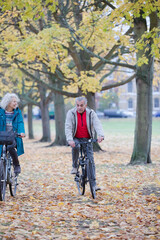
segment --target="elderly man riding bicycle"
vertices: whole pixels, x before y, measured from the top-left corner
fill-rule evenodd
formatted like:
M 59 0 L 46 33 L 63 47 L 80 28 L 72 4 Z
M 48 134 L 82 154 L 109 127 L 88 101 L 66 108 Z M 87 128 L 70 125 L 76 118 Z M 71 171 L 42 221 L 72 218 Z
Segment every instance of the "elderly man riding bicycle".
M 66 138 L 69 144 L 72 148 L 72 169 L 71 174 L 76 174 L 77 172 L 77 163 L 79 155 L 79 148 L 77 144 L 75 143 L 82 143 L 87 139 L 94 138 L 95 132 L 97 133 L 98 142 L 100 143 L 104 138 L 104 133 L 102 127 L 102 126 L 95 111 L 87 107 L 87 99 L 84 97 L 80 97 L 76 98 L 76 107 L 73 108 L 68 111 L 65 124 L 65 130 Z M 90 158 L 93 159 L 93 173 L 96 180 L 95 171 L 95 165 L 93 155 L 93 148 L 92 143 L 89 147 L 88 152 Z M 96 186 L 95 189 L 97 190 L 101 189 Z M 87 150 L 83 148 L 84 152 Z

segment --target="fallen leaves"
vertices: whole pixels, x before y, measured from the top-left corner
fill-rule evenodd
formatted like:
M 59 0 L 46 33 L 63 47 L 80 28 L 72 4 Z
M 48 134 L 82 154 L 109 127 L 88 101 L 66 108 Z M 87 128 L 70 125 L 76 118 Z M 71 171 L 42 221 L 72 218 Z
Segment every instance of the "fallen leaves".
M 121 142 L 117 136 L 113 145 L 111 139 L 110 143 L 103 142 L 102 147 L 106 152 L 95 153 L 97 181 L 101 188 L 97 193 L 97 197 L 93 201 L 88 184 L 84 196 L 79 195 L 74 180 L 74 176 L 70 174 L 71 164 L 71 149 L 68 147 L 60 147 L 44 148 L 48 144 L 42 143 L 36 143 L 30 140 L 25 139 L 25 154 L 20 159 L 22 169 L 22 173 L 19 177 L 19 183 L 16 197 L 12 199 L 7 188 L 6 202 L 0 202 L 0 239 L 32 240 L 33 239 L 43 240 L 54 239 L 66 240 L 75 239 L 85 240 L 92 239 L 127 239 L 160 239 L 160 164 L 159 159 L 160 153 L 160 149 L 153 152 L 152 156 L 154 164 L 146 166 L 127 166 L 130 159 L 131 144 L 129 145 L 130 139 L 123 139 L 123 147 Z

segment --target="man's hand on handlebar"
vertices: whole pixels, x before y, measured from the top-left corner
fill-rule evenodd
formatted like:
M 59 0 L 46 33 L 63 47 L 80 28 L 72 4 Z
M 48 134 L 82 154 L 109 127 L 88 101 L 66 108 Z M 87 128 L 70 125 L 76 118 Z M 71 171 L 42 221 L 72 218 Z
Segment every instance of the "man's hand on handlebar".
M 86 142 L 84 143 L 94 142 L 98 142 L 99 143 L 103 141 L 104 139 L 104 137 L 100 136 L 99 135 L 97 139 L 90 139 Z M 71 147 L 75 147 L 76 145 L 77 144 L 73 141 L 68 141 L 68 143 Z M 90 142 L 90 140 L 91 140 L 91 141 Z
M 99 143 L 103 141 L 104 139 L 104 137 L 100 136 L 99 135 L 97 139 L 98 143 Z
M 68 142 L 71 147 L 75 147 L 75 142 L 74 141 L 70 141 Z

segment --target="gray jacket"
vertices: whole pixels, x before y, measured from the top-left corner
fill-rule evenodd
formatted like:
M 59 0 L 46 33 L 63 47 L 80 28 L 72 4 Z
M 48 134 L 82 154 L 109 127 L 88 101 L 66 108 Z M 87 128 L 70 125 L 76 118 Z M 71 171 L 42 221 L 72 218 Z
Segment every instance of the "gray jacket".
M 87 125 L 88 131 L 92 139 L 93 137 L 94 139 L 95 133 L 96 130 L 97 136 L 101 136 L 104 137 L 104 134 L 100 120 L 99 120 L 97 115 L 94 110 L 87 108 L 86 109 L 86 115 Z M 73 139 L 76 133 L 77 129 L 77 110 L 75 106 L 74 108 L 70 109 L 67 114 L 66 118 L 65 127 L 65 133 L 67 141 L 73 141 Z

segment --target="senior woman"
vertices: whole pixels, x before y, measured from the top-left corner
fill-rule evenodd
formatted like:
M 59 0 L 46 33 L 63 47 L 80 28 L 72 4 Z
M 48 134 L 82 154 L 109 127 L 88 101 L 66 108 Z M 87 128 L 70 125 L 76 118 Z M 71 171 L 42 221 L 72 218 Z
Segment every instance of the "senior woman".
M 8 93 L 6 94 L 5 94 L 1 101 L 0 106 L 0 131 L 13 131 L 21 135 L 21 138 L 17 137 L 16 137 L 14 142 L 12 145 L 8 145 L 7 148 L 13 160 L 14 170 L 15 174 L 19 174 L 21 171 L 20 162 L 19 164 L 18 156 L 22 155 L 24 152 L 23 143 L 22 138 L 25 137 L 25 132 L 23 119 L 21 111 L 18 107 L 18 104 L 20 100 L 16 94 L 12 93 Z M 0 145 L 0 154 L 1 156 L 2 149 L 2 145 Z M 17 152 L 16 150 L 17 148 Z

